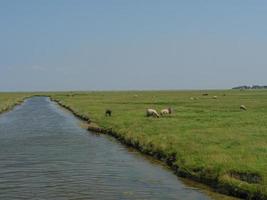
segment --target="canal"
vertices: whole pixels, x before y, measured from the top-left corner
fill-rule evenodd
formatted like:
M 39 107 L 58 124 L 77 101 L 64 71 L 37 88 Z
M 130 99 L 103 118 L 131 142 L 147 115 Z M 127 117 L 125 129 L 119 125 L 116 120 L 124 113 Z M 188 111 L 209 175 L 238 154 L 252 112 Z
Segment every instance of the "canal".
M 81 122 L 70 113 L 63 110 L 57 105 L 45 97 L 35 97 L 28 100 L 10 112 L 0 115 L 0 199 L 115 199 L 179 199 L 183 200 L 200 199 L 212 199 L 206 193 L 201 190 L 186 184 L 174 175 L 167 167 L 147 158 L 139 153 L 122 145 L 110 136 L 102 135 L 95 135 L 80 127 Z

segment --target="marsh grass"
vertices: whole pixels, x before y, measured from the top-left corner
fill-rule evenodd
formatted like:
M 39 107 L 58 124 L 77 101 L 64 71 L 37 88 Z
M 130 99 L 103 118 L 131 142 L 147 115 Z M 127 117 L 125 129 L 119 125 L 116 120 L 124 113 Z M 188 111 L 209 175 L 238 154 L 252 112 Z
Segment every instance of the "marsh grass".
M 114 130 L 118 134 L 126 140 L 141 147 L 144 152 L 159 152 L 167 156 L 171 156 L 175 157 L 175 165 L 188 174 L 199 179 L 214 180 L 216 184 L 227 188 L 239 190 L 251 195 L 246 197 L 254 197 L 258 195 L 262 198 L 267 194 L 267 90 L 248 90 L 244 91 L 234 90 L 228 90 L 226 91 L 148 91 L 144 92 L 140 91 L 124 92 L 84 92 L 58 93 L 50 94 L 54 98 L 60 101 L 82 115 L 89 117 L 92 121 L 101 127 Z M 172 107 L 174 112 L 171 116 L 159 118 L 149 118 L 145 117 L 145 112 L 146 108 L 153 108 L 159 110 L 168 107 Z M 104 112 L 108 108 L 112 110 L 112 117 L 105 117 Z M 248 111 L 243 111 L 238 107 L 242 104 L 248 108 Z M 203 96 L 202 93 L 208 93 L 208 96 Z M 211 98 L 217 95 L 217 99 Z
M 70 107 L 73 111 L 85 117 L 89 117 L 91 121 L 101 127 L 115 131 L 119 136 L 129 143 L 139 147 L 144 153 L 172 158 L 172 165 L 179 169 L 180 173 L 199 181 L 212 185 L 222 192 L 246 198 L 261 199 L 267 199 L 267 90 L 227 90 L 225 91 L 161 91 L 101 92 L 68 92 L 42 93 L 38 94 L 50 96 L 65 105 Z M 28 96 L 32 96 L 37 94 L 11 93 L 0 93 L 0 112 L 8 110 Z M 145 110 L 150 107 L 158 110 L 172 106 L 174 112 L 170 117 L 150 118 L 145 117 Z M 105 117 L 105 109 L 112 109 L 112 117 Z M 242 103 L 248 110 L 243 112 L 239 107 Z M 203 96 L 202 93 L 208 93 L 208 96 Z M 217 99 L 211 98 L 217 95 Z
M 7 111 L 11 109 L 15 106 L 23 102 L 23 100 L 27 97 L 31 95 L 28 93 L 0 93 L 0 113 L 2 113 Z

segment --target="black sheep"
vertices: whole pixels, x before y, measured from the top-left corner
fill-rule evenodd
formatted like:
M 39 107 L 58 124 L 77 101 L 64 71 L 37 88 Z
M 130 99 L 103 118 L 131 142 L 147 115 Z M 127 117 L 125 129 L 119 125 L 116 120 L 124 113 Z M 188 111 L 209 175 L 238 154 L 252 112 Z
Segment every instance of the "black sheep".
M 105 112 L 105 116 L 109 116 L 110 117 L 112 113 L 113 112 L 109 109 L 108 108 Z

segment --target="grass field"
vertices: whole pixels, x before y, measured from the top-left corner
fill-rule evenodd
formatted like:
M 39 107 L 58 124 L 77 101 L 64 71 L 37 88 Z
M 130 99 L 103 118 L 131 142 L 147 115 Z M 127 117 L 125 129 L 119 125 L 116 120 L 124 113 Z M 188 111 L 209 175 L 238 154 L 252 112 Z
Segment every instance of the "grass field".
M 156 155 L 172 160 L 173 168 L 176 168 L 177 173 L 214 186 L 222 192 L 246 198 L 263 199 L 267 198 L 267 90 L 228 90 L 226 91 L 152 91 L 143 92 L 139 91 L 123 92 L 74 92 L 49 94 L 54 98 L 81 115 L 87 116 L 95 123 L 101 127 L 115 131 L 124 141 L 137 147 L 143 152 Z M 145 108 L 153 108 L 159 110 L 170 106 L 175 110 L 171 117 L 149 118 L 145 117 Z M 105 117 L 104 112 L 106 108 L 112 109 L 112 117 Z M 249 109 L 243 112 L 239 108 L 242 103 Z M 203 96 L 202 93 L 208 93 L 208 96 Z M 216 95 L 218 99 L 212 99 Z
M 88 117 L 95 124 L 106 129 L 112 129 L 126 143 L 136 147 L 143 152 L 169 161 L 177 174 L 203 182 L 212 186 L 225 193 L 245 198 L 260 199 L 267 199 L 267 90 L 227 90 L 225 91 L 158 91 L 104 92 L 69 92 L 43 93 L 39 95 L 47 95 L 67 106 L 80 115 Z M 35 94 L 23 93 L 0 93 L 0 113 L 9 110 L 15 105 L 21 103 L 24 98 Z M 158 110 L 171 106 L 175 110 L 171 116 L 158 118 L 145 118 L 145 110 L 150 107 Z M 105 117 L 104 113 L 107 108 L 112 109 L 112 117 Z M 239 107 L 243 103 L 249 110 L 241 111 Z M 208 96 L 203 96 L 202 93 L 208 93 Z M 218 99 L 212 99 L 216 95 Z
M 7 111 L 11 109 L 15 106 L 23 102 L 24 99 L 30 95 L 29 93 L 0 93 L 0 113 Z

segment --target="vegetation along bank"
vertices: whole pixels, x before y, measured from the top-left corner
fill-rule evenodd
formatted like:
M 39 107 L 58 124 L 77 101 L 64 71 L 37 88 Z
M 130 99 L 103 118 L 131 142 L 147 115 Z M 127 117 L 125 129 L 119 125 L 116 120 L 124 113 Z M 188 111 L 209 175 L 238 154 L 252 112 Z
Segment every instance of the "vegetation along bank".
M 135 147 L 142 152 L 153 156 L 167 163 L 177 175 L 193 179 L 211 186 L 219 192 L 247 199 L 267 199 L 267 104 L 265 100 L 267 96 L 267 90 L 228 90 L 226 91 L 149 91 L 143 92 L 139 91 L 123 92 L 70 92 L 42 93 L 38 95 L 46 95 L 71 111 L 82 119 L 88 121 L 88 129 L 112 135 L 127 145 Z M 26 98 L 36 94 L 22 93 L 0 93 L 0 108 L 1 112 L 5 111 L 22 102 Z M 146 109 L 150 108 L 158 110 L 171 107 L 172 114 L 155 118 L 146 116 Z M 112 110 L 112 115 L 109 117 L 104 114 L 107 109 Z M 240 105 L 244 105 L 246 110 L 240 109 Z
M 48 94 L 57 102 L 70 110 L 76 115 L 90 123 L 88 129 L 112 135 L 117 138 L 123 143 L 136 148 L 140 151 L 153 156 L 164 161 L 171 166 L 177 175 L 193 179 L 211 186 L 219 192 L 247 199 L 267 199 L 267 104 L 265 100 L 267 96 L 267 90 L 252 90 L 244 91 L 228 90 L 226 91 L 149 91 L 143 92 L 139 91 L 123 92 L 80 92 L 54 93 Z M 173 113 L 159 118 L 146 117 L 146 108 L 152 108 L 157 110 L 172 107 Z M 105 113 L 106 108 L 112 110 L 112 117 L 107 117 Z M 240 105 L 245 105 L 247 110 L 240 109 Z
M 10 110 L 15 106 L 20 104 L 23 103 L 26 98 L 32 95 L 33 94 L 27 93 L 0 93 L 0 113 L 2 113 Z

